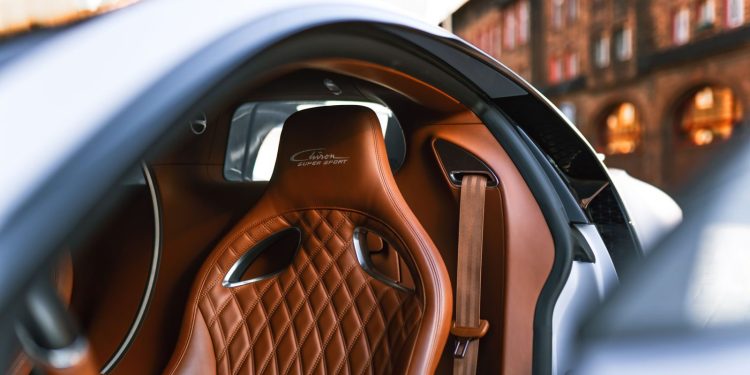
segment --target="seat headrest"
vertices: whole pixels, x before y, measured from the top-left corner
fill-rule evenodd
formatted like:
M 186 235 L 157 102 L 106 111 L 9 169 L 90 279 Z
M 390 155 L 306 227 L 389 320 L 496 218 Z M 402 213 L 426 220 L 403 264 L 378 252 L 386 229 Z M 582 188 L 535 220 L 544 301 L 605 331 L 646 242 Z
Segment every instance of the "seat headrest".
M 388 199 L 389 189 L 394 189 L 395 185 L 388 161 L 381 128 L 376 114 L 368 108 L 360 106 L 328 106 L 299 111 L 288 118 L 282 129 L 279 149 L 274 171 L 267 192 L 276 202 L 277 209 L 281 206 L 297 209 L 307 207 L 338 207 L 365 210 Z

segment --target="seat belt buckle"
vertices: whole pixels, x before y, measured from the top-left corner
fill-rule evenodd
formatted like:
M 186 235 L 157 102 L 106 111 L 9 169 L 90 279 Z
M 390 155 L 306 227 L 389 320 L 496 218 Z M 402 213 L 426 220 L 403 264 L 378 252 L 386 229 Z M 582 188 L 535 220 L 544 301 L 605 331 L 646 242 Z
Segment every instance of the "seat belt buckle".
M 453 354 L 454 358 L 464 358 L 468 349 L 469 345 L 472 340 L 477 340 L 485 336 L 489 328 L 489 323 L 485 320 L 479 320 L 479 327 L 471 327 L 457 326 L 455 320 L 453 323 L 450 330 L 451 334 L 455 337 L 456 342 Z

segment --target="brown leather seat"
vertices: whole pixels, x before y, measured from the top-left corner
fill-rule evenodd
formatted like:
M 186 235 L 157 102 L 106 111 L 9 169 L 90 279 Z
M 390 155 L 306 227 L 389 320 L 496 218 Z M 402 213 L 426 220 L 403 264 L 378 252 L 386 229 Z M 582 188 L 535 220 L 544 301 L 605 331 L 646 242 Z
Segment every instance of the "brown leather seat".
M 274 174 L 264 195 L 257 204 L 219 244 L 202 267 L 191 292 L 179 343 L 165 373 L 209 374 L 286 373 L 399 373 L 418 374 L 434 372 L 448 335 L 452 308 L 452 298 L 449 278 L 438 251 L 399 193 L 389 167 L 381 131 L 375 114 L 367 108 L 355 106 L 335 106 L 305 110 L 292 115 L 284 126 Z M 238 286 L 227 287 L 225 277 L 247 251 L 271 236 L 292 227 L 301 231 L 300 245 L 290 264 L 278 274 Z M 415 287 L 410 291 L 377 277 L 377 273 L 361 265 L 353 238 L 359 227 L 377 233 L 396 248 L 408 267 Z

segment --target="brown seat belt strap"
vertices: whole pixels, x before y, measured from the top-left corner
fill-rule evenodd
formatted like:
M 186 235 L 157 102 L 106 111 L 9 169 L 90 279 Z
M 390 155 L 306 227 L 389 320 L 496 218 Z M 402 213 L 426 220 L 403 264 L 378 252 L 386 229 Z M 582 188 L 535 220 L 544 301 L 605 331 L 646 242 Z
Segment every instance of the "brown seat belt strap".
M 455 338 L 456 342 L 454 350 L 454 375 L 460 375 L 476 374 L 479 344 L 478 340 L 485 335 L 489 327 L 488 321 L 480 320 L 482 254 L 485 198 L 485 191 L 487 184 L 487 178 L 482 175 L 467 174 L 462 179 L 462 185 L 460 199 L 460 206 L 458 240 L 457 283 L 456 289 L 455 320 L 451 328 L 451 333 Z

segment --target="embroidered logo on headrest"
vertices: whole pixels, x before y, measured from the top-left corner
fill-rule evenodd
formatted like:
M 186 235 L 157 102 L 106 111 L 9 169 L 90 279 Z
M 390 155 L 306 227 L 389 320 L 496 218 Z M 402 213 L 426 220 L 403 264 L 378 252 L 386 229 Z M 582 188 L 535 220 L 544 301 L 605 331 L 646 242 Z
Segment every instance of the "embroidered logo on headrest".
M 296 166 L 300 167 L 326 165 L 343 165 L 348 161 L 349 157 L 344 157 L 338 156 L 332 153 L 326 153 L 324 148 L 316 148 L 314 149 L 309 149 L 297 152 L 290 157 L 289 161 L 296 163 Z

